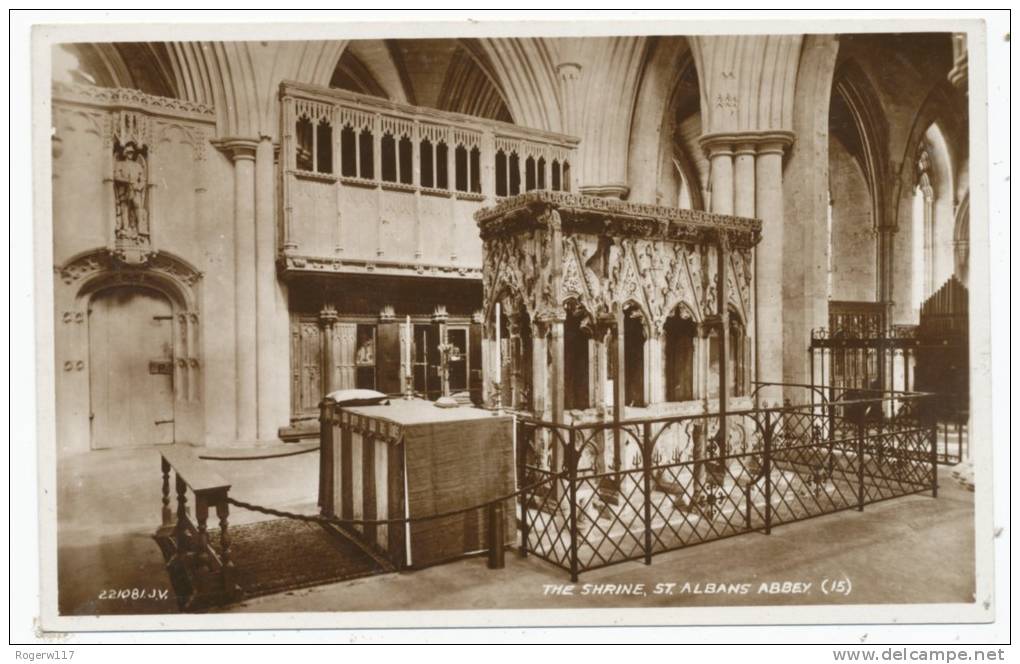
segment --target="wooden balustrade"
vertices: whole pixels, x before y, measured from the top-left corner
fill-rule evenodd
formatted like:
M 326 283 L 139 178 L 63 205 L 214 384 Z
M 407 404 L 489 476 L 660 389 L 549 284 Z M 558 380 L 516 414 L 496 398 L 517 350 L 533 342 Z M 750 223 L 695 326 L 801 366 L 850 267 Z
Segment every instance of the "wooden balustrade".
M 196 457 L 192 451 L 175 445 L 161 450 L 162 494 L 162 523 L 155 536 L 167 558 L 166 567 L 170 572 L 183 607 L 188 608 L 212 598 L 229 600 L 237 597 L 240 591 L 235 578 L 235 567 L 232 558 L 228 519 L 229 513 L 228 499 L 230 484 Z M 213 546 L 208 529 L 208 519 L 212 510 L 219 522 L 219 548 Z M 171 471 L 173 471 L 176 494 L 176 513 L 171 507 Z M 194 496 L 194 521 L 189 514 L 188 492 Z M 211 572 L 213 581 L 209 583 L 207 572 Z
M 481 244 L 472 215 L 481 205 L 531 190 L 570 191 L 577 187 L 572 172 L 578 138 L 472 116 L 393 102 L 361 94 L 303 84 L 283 83 L 280 90 L 281 121 L 280 171 L 283 220 L 280 227 L 280 259 L 284 275 L 333 272 L 479 279 L 481 264 Z

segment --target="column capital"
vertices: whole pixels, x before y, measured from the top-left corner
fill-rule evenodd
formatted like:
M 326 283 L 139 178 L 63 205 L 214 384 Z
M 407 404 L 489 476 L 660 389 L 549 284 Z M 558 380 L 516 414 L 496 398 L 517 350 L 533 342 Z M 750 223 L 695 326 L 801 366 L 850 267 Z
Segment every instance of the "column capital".
M 260 141 L 256 138 L 234 137 L 227 137 L 213 141 L 214 145 L 229 156 L 235 162 L 242 160 L 250 160 L 254 161 L 257 149 Z
M 581 185 L 578 189 L 582 195 L 623 200 L 628 196 L 630 189 L 628 185 L 624 183 L 610 183 L 598 185 Z
M 332 325 L 339 320 L 339 315 L 335 307 L 331 305 L 324 305 L 319 314 L 320 323 L 327 327 Z
M 704 134 L 699 138 L 699 142 L 707 157 L 720 154 L 765 154 L 777 152 L 781 154 L 794 142 L 795 136 L 792 131 L 784 130 L 769 130 L 765 131 L 747 131 Z

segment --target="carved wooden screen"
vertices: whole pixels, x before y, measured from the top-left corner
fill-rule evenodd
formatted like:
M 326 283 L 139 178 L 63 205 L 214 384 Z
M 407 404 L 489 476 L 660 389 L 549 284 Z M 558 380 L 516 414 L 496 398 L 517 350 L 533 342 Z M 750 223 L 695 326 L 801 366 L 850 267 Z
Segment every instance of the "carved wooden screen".
M 917 333 L 918 345 L 915 388 L 919 390 L 933 392 L 941 396 L 940 407 L 944 417 L 969 411 L 968 304 L 968 291 L 954 275 L 922 305 Z
M 350 389 L 355 388 L 357 340 L 357 323 L 341 322 L 334 326 L 335 360 L 336 364 L 335 385 L 337 389 Z
M 292 416 L 297 417 L 314 416 L 318 411 L 318 405 L 322 395 L 323 383 L 322 379 L 323 335 L 317 316 L 297 316 L 291 319 L 291 346 Z

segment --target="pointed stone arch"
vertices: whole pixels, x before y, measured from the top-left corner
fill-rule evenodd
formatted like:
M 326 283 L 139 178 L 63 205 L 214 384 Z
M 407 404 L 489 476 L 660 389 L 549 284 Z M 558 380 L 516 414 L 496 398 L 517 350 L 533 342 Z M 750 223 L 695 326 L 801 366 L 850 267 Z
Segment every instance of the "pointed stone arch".
M 89 310 L 94 297 L 112 289 L 121 288 L 154 291 L 168 299 L 171 309 L 170 331 L 173 357 L 172 369 L 174 402 L 175 439 L 199 442 L 204 438 L 203 373 L 200 286 L 202 274 L 188 261 L 167 252 L 154 252 L 139 264 L 127 263 L 108 248 L 97 248 L 76 255 L 55 268 L 55 344 L 58 370 L 56 386 L 58 440 L 63 449 L 84 450 L 90 447 L 89 413 L 90 409 Z

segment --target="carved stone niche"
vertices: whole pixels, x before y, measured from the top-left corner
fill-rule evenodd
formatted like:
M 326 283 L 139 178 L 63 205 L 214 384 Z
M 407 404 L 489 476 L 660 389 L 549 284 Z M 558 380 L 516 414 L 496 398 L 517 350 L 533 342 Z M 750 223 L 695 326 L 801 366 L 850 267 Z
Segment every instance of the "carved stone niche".
M 145 263 L 151 251 L 150 189 L 153 185 L 150 181 L 150 121 L 148 116 L 130 111 L 120 111 L 110 116 L 113 158 L 112 175 L 113 193 L 115 206 L 114 241 L 115 252 L 121 261 L 136 265 Z

